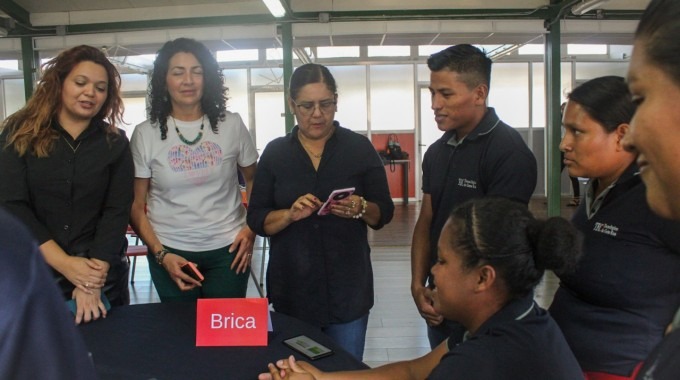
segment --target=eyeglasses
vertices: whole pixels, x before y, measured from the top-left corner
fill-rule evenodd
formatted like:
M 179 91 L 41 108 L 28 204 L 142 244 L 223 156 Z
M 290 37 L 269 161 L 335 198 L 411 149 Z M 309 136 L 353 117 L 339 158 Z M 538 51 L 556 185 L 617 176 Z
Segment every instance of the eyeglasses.
M 309 116 L 313 114 L 318 106 L 321 113 L 326 114 L 333 112 L 337 103 L 336 101 L 332 100 L 324 100 L 317 103 L 313 102 L 306 102 L 298 103 L 292 100 L 293 104 L 297 107 L 300 113 L 305 116 Z

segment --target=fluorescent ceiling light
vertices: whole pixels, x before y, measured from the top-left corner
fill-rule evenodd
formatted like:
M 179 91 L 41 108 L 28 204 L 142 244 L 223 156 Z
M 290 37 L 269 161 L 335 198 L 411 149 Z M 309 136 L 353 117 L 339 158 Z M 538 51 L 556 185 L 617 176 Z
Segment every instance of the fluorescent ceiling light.
M 278 18 L 282 17 L 286 15 L 286 11 L 281 2 L 281 0 L 263 0 L 268 9 L 273 16 Z
M 599 7 L 610 0 L 584 0 L 579 3 L 573 6 L 571 9 L 572 14 L 579 16 Z

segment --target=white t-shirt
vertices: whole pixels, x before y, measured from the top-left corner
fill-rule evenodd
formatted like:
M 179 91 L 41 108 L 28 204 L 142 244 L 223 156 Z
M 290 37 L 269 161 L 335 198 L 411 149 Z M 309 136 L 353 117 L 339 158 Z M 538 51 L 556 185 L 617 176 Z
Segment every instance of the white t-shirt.
M 256 163 L 258 155 L 249 133 L 239 115 L 235 113 L 227 113 L 225 120 L 218 124 L 218 134 L 213 133 L 207 117 L 188 122 L 168 118 L 167 140 L 161 140 L 159 127 L 146 121 L 137 126 L 131 138 L 131 148 L 135 166 L 135 178 L 150 178 L 150 186 L 147 201 L 147 213 L 149 220 L 162 244 L 182 250 L 193 251 L 203 251 L 221 248 L 232 243 L 237 233 L 245 225 L 246 213 L 242 203 L 237 174 L 237 166 L 246 167 Z M 181 141 L 175 129 L 175 123 L 186 140 L 192 140 L 197 137 L 201 124 L 205 123 L 202 139 L 192 146 Z

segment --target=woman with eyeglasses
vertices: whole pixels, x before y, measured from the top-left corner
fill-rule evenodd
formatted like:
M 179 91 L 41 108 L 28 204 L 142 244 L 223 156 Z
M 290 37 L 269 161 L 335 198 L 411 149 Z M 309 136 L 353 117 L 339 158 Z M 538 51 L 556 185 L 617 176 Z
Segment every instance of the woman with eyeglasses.
M 267 273 L 267 294 L 276 311 L 299 318 L 319 327 L 358 359 L 362 359 L 369 311 L 373 305 L 373 279 L 366 228 L 379 229 L 392 219 L 394 207 L 389 191 L 384 166 L 375 149 L 368 139 L 343 127 L 334 119 L 338 98 L 335 80 L 327 68 L 317 64 L 306 64 L 296 69 L 291 79 L 288 103 L 298 122 L 290 133 L 271 142 L 262 153 L 255 179 L 248 210 L 248 224 L 258 234 L 271 237 L 270 258 Z M 319 215 L 318 211 L 334 189 L 354 188 L 353 194 L 338 200 L 327 215 Z

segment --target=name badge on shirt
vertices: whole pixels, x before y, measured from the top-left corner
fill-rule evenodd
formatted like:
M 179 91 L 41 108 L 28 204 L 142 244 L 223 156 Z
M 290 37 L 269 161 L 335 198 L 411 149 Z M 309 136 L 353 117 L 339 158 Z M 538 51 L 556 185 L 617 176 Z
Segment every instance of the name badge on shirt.
M 266 346 L 268 341 L 268 333 L 269 318 L 268 303 L 266 298 L 238 298 L 228 299 L 198 299 L 197 304 L 196 337 L 196 346 Z

